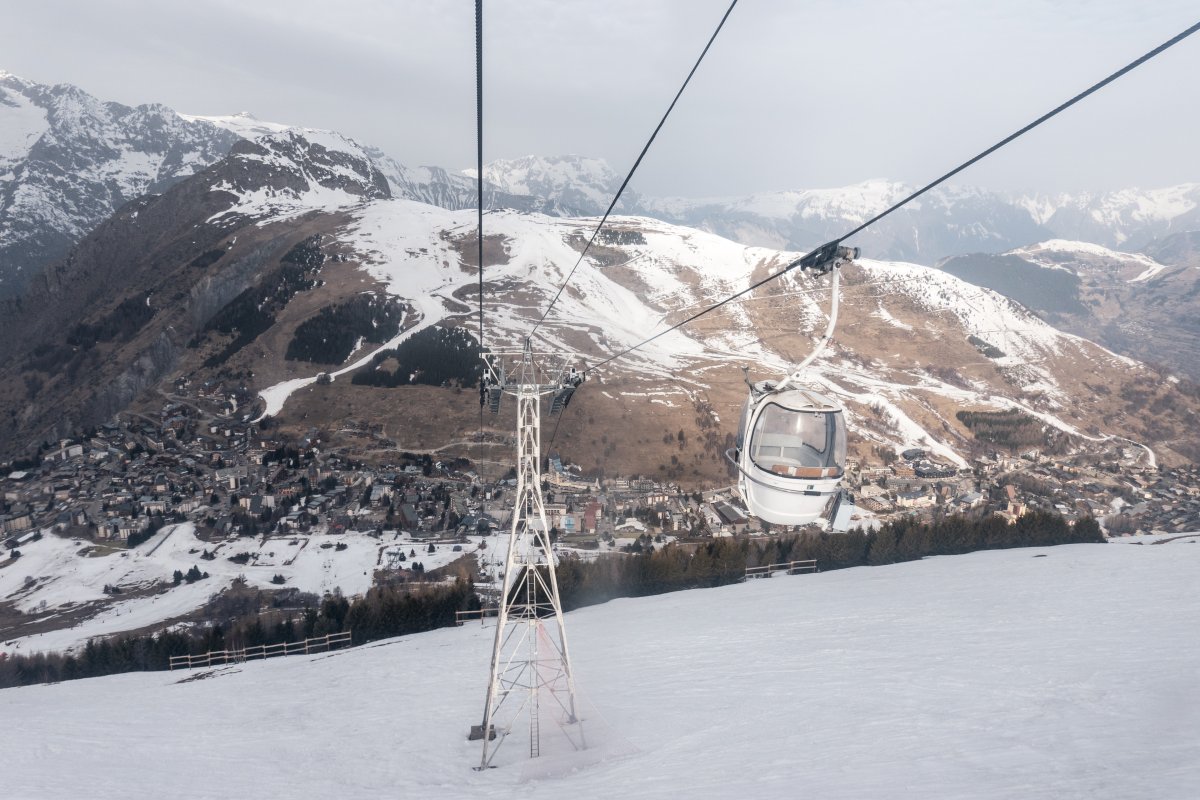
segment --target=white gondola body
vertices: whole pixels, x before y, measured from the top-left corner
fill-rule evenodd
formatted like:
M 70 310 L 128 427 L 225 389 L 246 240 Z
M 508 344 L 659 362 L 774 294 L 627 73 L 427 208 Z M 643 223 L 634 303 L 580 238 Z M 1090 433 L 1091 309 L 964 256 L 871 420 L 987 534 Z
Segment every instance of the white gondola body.
M 846 459 L 846 430 L 841 407 L 829 397 L 801 388 L 773 391 L 769 382 L 759 382 L 748 399 L 743 413 L 738 442 L 738 489 L 751 514 L 770 523 L 790 526 L 808 524 L 820 519 L 838 490 Z

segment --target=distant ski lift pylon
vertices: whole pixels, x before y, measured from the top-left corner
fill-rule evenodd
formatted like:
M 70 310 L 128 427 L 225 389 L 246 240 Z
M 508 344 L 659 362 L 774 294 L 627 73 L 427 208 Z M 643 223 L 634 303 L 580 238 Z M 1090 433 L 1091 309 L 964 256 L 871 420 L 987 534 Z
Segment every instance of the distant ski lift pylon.
M 823 516 L 838 492 L 846 461 L 847 443 L 844 416 L 840 404 L 830 396 L 796 385 L 833 336 L 838 314 L 840 265 L 859 256 L 859 249 L 842 246 L 832 241 L 801 261 L 799 268 L 823 274 L 833 272 L 829 321 L 823 337 L 811 354 L 790 374 L 778 381 L 751 382 L 740 422 L 735 452 L 726 455 L 738 470 L 737 489 L 751 514 L 769 523 L 789 526 L 810 524 Z

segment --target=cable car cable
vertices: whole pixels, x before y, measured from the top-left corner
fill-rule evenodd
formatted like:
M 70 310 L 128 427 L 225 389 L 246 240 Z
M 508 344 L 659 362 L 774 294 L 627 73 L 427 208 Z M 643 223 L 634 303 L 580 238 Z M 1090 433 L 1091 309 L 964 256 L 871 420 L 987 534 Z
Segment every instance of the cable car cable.
M 533 336 L 547 317 L 585 257 L 634 174 L 660 131 L 730 15 L 737 4 L 738 0 L 732 1 L 683 83 L 620 186 L 575 264 L 557 291 L 546 310 L 530 332 L 529 339 Z
M 826 248 L 852 237 L 996 151 L 1072 106 L 1200 30 L 1200 22 L 1198 22 L 1023 127 L 864 222 L 842 236 L 791 262 L 778 272 L 771 274 L 736 293 L 699 311 L 667 329 L 613 355 L 588 368 L 584 372 L 596 369 L 625 356 L 665 335 L 690 323 L 776 279 L 799 266 Z
M 482 0 L 476 0 L 475 4 L 476 116 L 477 158 L 477 223 L 478 295 L 479 316 L 478 325 L 480 358 L 485 351 L 484 332 L 484 265 L 483 252 L 484 248 L 483 225 L 483 83 L 482 56 Z M 481 401 L 479 412 L 479 448 L 482 455 L 484 414 L 483 405 Z

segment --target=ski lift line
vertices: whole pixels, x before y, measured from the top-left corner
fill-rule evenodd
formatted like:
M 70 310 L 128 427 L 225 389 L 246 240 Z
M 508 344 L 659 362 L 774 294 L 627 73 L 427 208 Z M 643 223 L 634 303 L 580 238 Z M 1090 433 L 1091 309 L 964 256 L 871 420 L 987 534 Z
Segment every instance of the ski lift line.
M 484 267 L 483 252 L 484 248 L 483 227 L 483 83 L 482 56 L 482 0 L 475 0 L 475 12 L 476 108 L 477 168 L 476 180 L 477 186 L 477 239 L 478 275 L 479 333 L 479 345 L 482 352 L 484 346 Z
M 580 255 L 543 314 L 529 334 L 530 339 L 545 320 L 582 262 L 619 200 L 666 121 L 737 4 L 738 0 L 732 1 L 661 119 L 657 125 L 617 191 Z
M 482 0 L 476 0 L 475 5 L 476 114 L 477 164 L 476 182 L 477 186 L 477 224 L 478 294 L 479 316 L 478 325 L 480 354 L 484 352 L 484 278 L 483 195 L 483 81 L 482 58 Z M 482 449 L 483 443 L 484 412 L 481 404 L 479 412 L 479 442 Z
M 842 236 L 785 265 L 781 270 L 720 301 L 702 309 L 679 323 L 609 357 L 586 369 L 585 372 L 596 369 L 621 358 L 743 296 L 791 271 L 824 248 L 837 244 L 852 237 L 1025 134 L 1091 95 L 1200 30 L 1200 22 L 1198 22 L 1011 134 L 857 226 Z

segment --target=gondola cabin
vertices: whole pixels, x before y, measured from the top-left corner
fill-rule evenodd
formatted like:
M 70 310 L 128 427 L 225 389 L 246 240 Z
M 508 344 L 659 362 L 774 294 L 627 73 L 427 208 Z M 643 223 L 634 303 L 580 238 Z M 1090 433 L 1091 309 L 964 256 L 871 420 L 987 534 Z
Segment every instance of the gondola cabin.
M 808 524 L 820 518 L 837 492 L 846 462 L 846 430 L 842 409 L 833 399 L 803 388 L 774 391 L 772 381 L 755 383 L 743 411 L 737 444 L 738 488 L 751 514 L 770 523 L 790 526 Z

